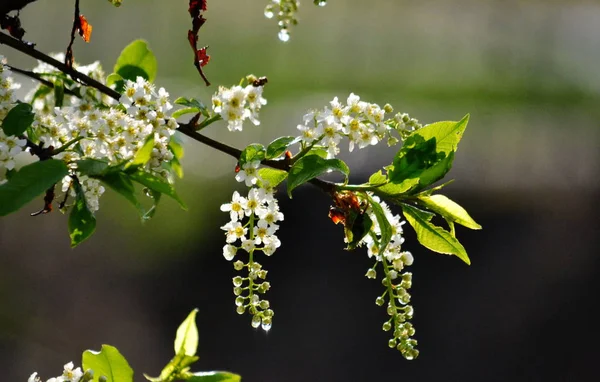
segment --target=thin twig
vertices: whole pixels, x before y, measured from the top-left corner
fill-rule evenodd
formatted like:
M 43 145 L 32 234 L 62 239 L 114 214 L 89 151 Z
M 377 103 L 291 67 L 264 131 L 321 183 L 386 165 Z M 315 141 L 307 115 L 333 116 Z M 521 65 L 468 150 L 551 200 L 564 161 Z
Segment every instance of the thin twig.
M 80 72 L 41 52 L 23 42 L 16 39 L 0 31 L 0 43 L 11 47 L 31 57 L 46 63 L 54 67 L 85 85 L 96 89 L 108 96 L 118 101 L 121 96 L 118 92 Z
M 75 0 L 74 13 L 74 18 L 72 26 L 70 37 L 70 41 L 66 51 L 65 58 L 65 65 L 71 69 L 73 65 L 73 52 L 72 48 L 75 38 L 75 33 L 80 26 L 81 21 L 80 20 L 79 0 Z
M 46 86 L 50 88 L 54 88 L 55 87 L 54 83 L 43 78 L 40 74 L 30 71 L 25 70 L 9 65 L 5 64 L 5 66 L 9 68 L 12 71 L 36 80 Z M 65 87 L 65 93 L 74 96 L 79 96 L 78 94 L 71 90 Z

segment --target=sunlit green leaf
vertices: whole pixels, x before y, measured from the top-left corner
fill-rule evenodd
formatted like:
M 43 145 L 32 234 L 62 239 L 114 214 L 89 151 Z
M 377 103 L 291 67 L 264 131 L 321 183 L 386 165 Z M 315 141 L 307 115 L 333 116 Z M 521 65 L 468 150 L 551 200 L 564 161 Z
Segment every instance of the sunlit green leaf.
M 278 157 L 282 155 L 288 148 L 290 146 L 300 141 L 300 137 L 285 136 L 276 139 L 269 144 L 266 150 L 266 159 L 273 159 Z
M 12 173 L 9 181 L 0 186 L 0 216 L 4 216 L 16 211 L 43 193 L 68 174 L 68 168 L 64 162 L 57 160 L 50 159 L 48 160 L 35 162 L 22 168 L 17 172 Z
M 55 103 L 55 107 L 62 107 L 64 102 L 65 87 L 64 84 L 63 80 L 59 79 L 57 79 L 54 83 L 54 91 Z
M 75 247 L 90 237 L 94 233 L 96 226 L 96 220 L 93 214 L 89 209 L 83 188 L 79 182 L 73 182 L 73 187 L 76 193 L 76 200 L 71 210 L 68 221 L 68 228 L 71 241 L 71 247 Z
M 198 331 L 195 320 L 198 309 L 194 309 L 182 323 L 178 328 L 174 344 L 175 354 L 182 354 L 190 356 L 195 356 L 197 351 L 198 343 Z
M 380 245 L 380 253 L 382 253 L 388 245 L 391 240 L 392 236 L 392 227 L 383 209 L 379 203 L 375 201 L 372 197 L 368 196 L 369 203 L 377 220 L 381 232 Z
M 33 123 L 35 114 L 32 111 L 32 105 L 25 103 L 19 103 L 9 111 L 1 122 L 1 126 L 4 132 L 8 136 L 18 136 L 24 133 L 27 129 Z
M 211 372 L 201 372 L 193 373 L 193 376 L 187 379 L 188 382 L 241 382 L 241 376 L 232 373 L 221 371 L 213 371 Z
M 118 193 L 126 199 L 142 214 L 144 214 L 144 211 L 135 194 L 135 190 L 134 186 L 132 182 L 129 178 L 127 174 L 120 172 L 114 172 L 98 177 L 100 180 L 110 188 Z
M 243 150 L 240 156 L 239 161 L 240 167 L 247 163 L 254 161 L 261 161 L 265 159 L 266 150 L 262 144 L 250 144 Z
M 151 82 L 155 80 L 157 69 L 157 62 L 156 58 L 151 50 L 149 50 L 146 42 L 142 40 L 135 40 L 123 49 L 114 67 L 113 71 L 126 80 L 130 80 L 135 82 L 137 77 L 139 76 Z
M 90 158 L 86 158 L 88 159 L 84 159 L 76 161 L 77 167 L 77 171 L 83 175 L 94 176 L 98 176 L 104 173 L 108 169 L 109 165 L 107 161 Z
M 452 254 L 457 256 L 466 263 L 470 265 L 470 260 L 462 244 L 449 232 L 440 227 L 434 225 L 431 221 L 433 214 L 403 203 L 402 208 L 404 216 L 416 232 L 418 241 L 424 246 L 432 251 L 444 254 Z
M 173 186 L 164 180 L 146 172 L 141 171 L 137 171 L 129 175 L 130 179 L 143 185 L 154 191 L 158 192 L 162 194 L 166 194 L 178 202 L 182 209 L 187 210 L 187 207 L 183 201 L 178 195 L 175 190 Z
M 418 198 L 421 204 L 428 209 L 439 214 L 446 219 L 464 226 L 471 229 L 481 229 L 482 227 L 472 219 L 465 209 L 455 202 L 441 194 L 431 195 L 432 196 L 419 195 Z
M 132 161 L 128 165 L 127 167 L 132 166 L 138 165 L 142 166 L 146 164 L 151 158 L 152 153 L 154 146 L 155 141 L 154 138 L 154 134 L 150 134 L 146 139 L 143 145 L 136 153 Z
M 169 142 L 168 146 L 169 148 L 173 153 L 176 158 L 180 160 L 184 155 L 184 149 L 181 141 L 177 134 L 173 136 L 172 136 Z
M 291 193 L 293 189 L 323 174 L 334 170 L 343 173 L 347 179 L 349 172 L 348 166 L 342 161 L 338 159 L 324 159 L 317 155 L 308 155 L 299 159 L 291 168 L 288 175 L 288 181 L 287 185 L 288 193 L 291 199 Z
M 171 114 L 171 117 L 176 119 L 184 115 L 189 114 L 196 114 L 202 111 L 200 109 L 196 107 L 185 107 L 187 108 L 182 108 L 175 111 Z
M 258 177 L 263 181 L 259 181 L 258 186 L 263 187 L 266 181 L 270 187 L 276 187 L 287 178 L 288 174 L 286 171 L 265 167 L 258 169 Z
M 83 370 L 93 369 L 94 373 L 93 381 L 97 382 L 102 375 L 106 378 L 106 382 L 133 382 L 133 371 L 127 361 L 115 347 L 104 344 L 99 352 L 90 350 L 86 350 L 82 356 L 82 366 Z

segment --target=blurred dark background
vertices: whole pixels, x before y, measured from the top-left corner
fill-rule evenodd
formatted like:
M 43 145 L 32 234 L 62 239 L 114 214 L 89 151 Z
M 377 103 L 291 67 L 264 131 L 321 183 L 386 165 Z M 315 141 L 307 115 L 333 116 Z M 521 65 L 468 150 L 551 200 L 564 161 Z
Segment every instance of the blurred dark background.
M 381 292 L 380 283 L 362 277 L 370 264 L 364 251 L 344 252 L 341 229 L 327 219 L 328 197 L 310 186 L 300 188 L 292 201 L 279 194 L 285 219 L 279 232 L 283 245 L 274 257 L 264 260 L 272 287 L 268 297 L 276 313 L 273 329 L 267 334 L 249 327 L 250 317 L 235 314 L 231 284 L 234 270 L 222 257 L 223 234 L 219 227 L 229 219 L 218 209 L 239 186 L 233 179 L 233 160 L 195 142 L 186 142 L 185 178 L 177 184 L 190 209 L 185 213 L 167 199 L 153 221 L 141 226 L 132 207 L 109 191 L 101 200 L 97 234 L 74 251 L 69 248 L 65 217 L 58 213 L 33 219 L 27 215 L 40 207 L 37 203 L 0 221 L 0 366 L 5 380 L 24 381 L 34 370 L 46 377 L 57 375 L 66 361 L 81 362 L 81 351 L 108 343 L 118 347 L 136 370 L 136 380 L 143 380 L 142 371 L 155 376 L 171 357 L 175 328 L 195 306 L 199 308 L 200 360 L 195 369 L 225 369 L 241 373 L 245 382 L 350 381 L 598 381 L 599 334 L 596 279 L 600 276 L 599 169 L 600 3 L 593 1 L 384 1 L 332 0 L 322 9 L 305 0 L 290 43 L 278 42 L 275 21 L 262 17 L 265 1 L 210 1 L 206 24 L 200 33 L 201 43 L 210 45 L 211 63 L 204 69 L 213 83 L 230 86 L 249 73 L 269 76 L 261 128 L 247 127 L 243 133 L 230 134 L 221 123 L 208 134 L 238 147 L 292 134 L 306 109 L 321 107 L 337 95 L 344 100 L 351 91 L 372 102 L 387 103 L 423 121 L 458 120 L 469 111 L 471 120 L 450 176 L 457 181 L 445 190 L 485 227 L 482 232 L 458 228 L 457 234 L 471 255 L 472 266 L 463 265 L 457 258 L 434 254 L 420 247 L 410 232 L 404 247 L 415 254 L 412 296 L 420 357 L 411 363 L 387 347 L 388 334 L 380 329 L 387 314 L 373 302 Z M 128 0 L 117 10 L 105 1 L 82 1 L 82 11 L 94 28 L 90 44 L 77 41 L 74 57 L 83 65 L 99 59 L 109 73 L 121 48 L 139 36 L 148 40 L 159 60 L 158 84 L 167 87 L 174 99 L 182 94 L 208 101 L 216 86 L 205 88 L 192 65 L 186 35 L 189 24 L 186 0 Z M 20 13 L 29 40 L 48 53 L 66 49 L 72 16 L 72 0 L 40 0 Z M 357 183 L 390 161 L 394 152 L 382 147 L 346 155 Z M 26 68 L 36 63 L 2 45 L 0 52 L 15 66 Z M 28 79 L 21 79 L 25 90 L 32 85 Z

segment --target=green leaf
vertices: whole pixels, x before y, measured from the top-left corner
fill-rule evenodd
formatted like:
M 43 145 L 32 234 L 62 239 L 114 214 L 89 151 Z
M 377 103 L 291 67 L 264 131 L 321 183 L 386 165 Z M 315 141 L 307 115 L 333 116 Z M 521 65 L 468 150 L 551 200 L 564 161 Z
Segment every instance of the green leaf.
M 266 158 L 271 159 L 276 158 L 283 154 L 287 149 L 290 146 L 300 141 L 300 137 L 285 136 L 276 139 L 269 144 L 266 150 Z
M 173 112 L 171 116 L 171 117 L 176 119 L 184 115 L 189 114 L 196 114 L 202 111 L 199 108 L 195 107 L 187 107 L 185 108 L 179 109 Z
M 371 185 L 375 186 L 384 184 L 388 181 L 387 177 L 388 176 L 383 174 L 382 170 L 379 170 L 379 171 L 373 174 L 369 177 L 368 184 Z
M 91 176 L 97 176 L 101 175 L 108 169 L 109 165 L 107 161 L 89 158 L 87 159 L 83 159 L 74 162 L 77 164 L 77 172 L 78 172 L 84 175 Z
M 142 216 L 142 220 L 145 221 L 149 220 L 153 218 L 156 212 L 159 203 L 161 199 L 161 193 L 151 190 L 149 190 L 151 196 L 153 200 L 153 204 L 149 210 Z
M 71 241 L 71 247 L 75 247 L 90 237 L 94 233 L 96 225 L 96 220 L 92 212 L 89 210 L 83 189 L 79 182 L 72 182 L 76 193 L 76 201 L 72 208 L 68 221 L 68 228 Z
M 192 377 L 187 379 L 188 382 L 241 382 L 241 376 L 229 372 L 219 371 L 213 371 L 211 372 L 201 372 L 193 373 Z
M 287 185 L 289 198 L 291 198 L 291 193 L 293 189 L 315 178 L 324 173 L 334 170 L 344 173 L 346 180 L 349 173 L 349 167 L 342 161 L 338 159 L 324 159 L 317 155 L 306 155 L 298 160 L 291 168 L 288 175 L 288 181 Z
M 195 320 L 198 309 L 194 309 L 182 323 L 178 328 L 174 344 L 175 354 L 183 354 L 189 356 L 195 356 L 197 351 L 198 343 L 198 331 Z
M 64 98 L 65 88 L 63 80 L 59 79 L 57 79 L 54 84 L 55 108 L 56 107 L 62 107 L 64 102 Z
M 475 222 L 463 207 L 445 196 L 440 194 L 432 195 L 431 196 L 419 195 L 418 199 L 421 205 L 432 211 L 437 213 L 449 221 L 457 223 L 471 229 L 477 230 L 483 228 L 479 224 Z
M 258 177 L 263 180 L 258 182 L 259 187 L 263 187 L 265 182 L 268 183 L 268 186 L 274 188 L 276 187 L 287 178 L 288 174 L 286 171 L 266 167 L 258 169 Z
M 364 213 L 360 213 L 352 209 L 350 209 L 345 224 L 344 229 L 346 237 L 346 240 L 348 244 L 346 249 L 350 250 L 355 249 L 359 242 L 368 234 L 374 224 L 368 214 Z
M 403 213 L 410 225 L 414 228 L 420 243 L 427 248 L 435 252 L 445 254 L 452 254 L 457 256 L 467 264 L 470 265 L 470 260 L 462 244 L 449 232 L 440 227 L 436 226 L 430 222 L 433 214 L 416 208 L 404 203 L 402 205 Z
M 32 105 L 25 103 L 19 103 L 12 108 L 1 122 L 4 133 L 8 136 L 18 136 L 22 134 L 30 127 L 34 120 L 35 115 L 32 111 Z
M 144 166 L 151 158 L 152 153 L 154 146 L 155 141 L 154 138 L 154 134 L 150 134 L 146 139 L 143 145 L 136 153 L 132 161 L 127 164 L 126 168 L 137 165 Z
M 378 222 L 381 233 L 379 253 L 382 254 L 385 249 L 388 245 L 391 240 L 392 236 L 392 227 L 383 209 L 379 203 L 374 200 L 371 196 L 368 196 L 369 203 Z
M 143 185 L 151 190 L 155 191 L 159 193 L 168 195 L 176 201 L 177 201 L 182 209 L 187 210 L 187 207 L 181 198 L 177 194 L 173 186 L 167 182 L 149 173 L 141 171 L 137 171 L 129 175 L 130 179 Z
M 188 107 L 194 107 L 200 109 L 206 109 L 206 107 L 202 102 L 197 100 L 193 98 L 189 99 L 185 97 L 179 97 L 173 102 L 176 104 Z
M 170 167 L 173 171 L 179 178 L 183 178 L 184 172 L 183 173 L 183 168 L 180 163 L 176 156 L 174 156 L 171 161 L 167 163 L 166 162 L 164 163 L 170 166 Z
M 106 377 L 106 382 L 133 382 L 133 371 L 127 361 L 115 347 L 109 345 L 103 344 L 99 352 L 88 350 L 85 351 L 82 356 L 82 366 L 83 370 L 93 369 L 94 373 L 93 381 L 98 381 L 101 376 Z
M 265 159 L 265 147 L 261 144 L 251 144 L 246 147 L 242 152 L 240 156 L 239 162 L 240 166 L 242 166 L 247 163 L 254 161 L 261 161 Z
M 151 377 L 145 374 L 144 373 L 144 377 L 148 380 L 154 382 L 158 382 L 173 381 L 175 376 L 179 377 L 180 371 L 185 369 L 198 360 L 198 356 L 189 356 L 182 354 L 177 354 L 163 369 L 159 377 Z
M 182 143 L 177 136 L 177 135 L 173 136 L 172 136 L 170 141 L 168 145 L 169 149 L 173 152 L 174 156 L 179 160 L 184 157 L 184 149 Z
M 122 4 L 122 0 L 109 0 L 109 2 L 110 2 L 116 7 L 120 7 Z
M 124 79 L 120 75 L 116 73 L 111 73 L 106 79 L 106 85 L 110 87 L 114 85 L 116 90 L 121 93 L 123 91 L 124 85 Z
M 402 147 L 396 155 L 388 175 L 390 182 L 397 184 L 404 183 L 402 189 L 406 192 L 412 189 L 422 189 L 442 178 L 450 169 L 460 140 L 468 123 L 469 114 L 460 121 L 456 122 L 439 122 L 425 126 L 411 134 L 405 141 Z M 416 184 L 415 179 L 418 179 L 418 188 Z
M 139 213 L 143 215 L 145 213 L 135 194 L 135 190 L 134 186 L 132 182 L 129 178 L 127 174 L 120 172 L 113 172 L 102 176 L 96 177 L 100 180 L 110 188 L 118 193 L 124 197 L 132 204 L 135 206 Z
M 48 160 L 35 162 L 22 168 L 11 176 L 9 181 L 0 186 L 0 216 L 5 216 L 16 211 L 43 193 L 68 174 L 68 168 L 64 162 L 57 160 L 50 159 Z
M 124 79 L 127 80 L 135 81 L 139 75 L 150 82 L 154 82 L 157 71 L 157 61 L 151 50 L 149 50 L 146 42 L 142 40 L 135 40 L 123 49 L 114 67 L 113 71 Z
M 417 134 L 427 141 L 432 138 L 436 138 L 436 148 L 437 152 L 442 152 L 447 155 L 451 152 L 457 150 L 458 144 L 461 139 L 469 121 L 469 113 L 458 122 L 452 121 L 448 121 L 438 122 L 427 125 L 411 134 L 412 135 Z

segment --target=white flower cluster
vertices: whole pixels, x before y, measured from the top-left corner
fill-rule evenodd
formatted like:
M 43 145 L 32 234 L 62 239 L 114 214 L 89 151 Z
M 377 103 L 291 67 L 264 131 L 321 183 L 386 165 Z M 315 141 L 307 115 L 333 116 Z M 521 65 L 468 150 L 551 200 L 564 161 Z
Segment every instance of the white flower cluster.
M 366 210 L 373 223 L 371 230 L 372 235 L 368 234 L 362 239 L 360 245 L 367 245 L 369 258 L 374 257 L 378 262 L 390 263 L 391 267 L 384 265 L 385 276 L 382 284 L 387 287 L 387 291 L 381 296 L 376 299 L 376 304 L 382 306 L 385 302 L 385 295 L 388 294 L 387 314 L 391 317 L 383 325 L 383 330 L 388 331 L 393 330 L 393 338 L 389 340 L 389 347 L 398 349 L 406 359 L 413 359 L 417 357 L 419 352 L 415 348 L 417 341 L 412 338 L 416 332 L 409 320 L 413 319 L 414 310 L 410 303 L 411 296 L 408 291 L 412 285 L 412 273 L 408 272 L 400 273 L 405 267 L 413 264 L 414 259 L 410 252 L 401 250 L 401 246 L 404 241 L 402 226 L 406 222 L 400 220 L 400 216 L 392 213 L 388 205 L 376 196 L 371 195 L 372 199 L 379 204 L 384 212 L 385 217 L 391 225 L 392 235 L 390 242 L 381 254 L 379 244 L 381 237 L 381 229 L 371 206 Z M 367 271 L 366 276 L 372 279 L 376 278 L 375 266 Z
M 84 374 L 80 368 L 81 367 L 74 368 L 73 362 L 70 362 L 66 364 L 65 363 L 63 372 L 60 376 L 51 378 L 45 382 L 78 382 L 83 381 Z M 28 382 L 42 382 L 42 380 L 37 374 L 37 372 L 35 372 L 28 378 Z
M 391 263 L 395 271 L 392 275 L 397 275 L 397 272 L 402 271 L 405 265 L 410 266 L 413 262 L 413 257 L 411 253 L 407 251 L 402 251 L 401 246 L 404 243 L 403 230 L 402 226 L 407 222 L 401 220 L 400 216 L 392 213 L 388 205 L 384 202 L 379 200 L 378 196 L 372 196 L 373 199 L 380 204 L 387 220 L 391 224 L 392 236 L 390 242 L 381 254 L 378 244 L 371 235 L 366 235 L 362 240 L 360 244 L 366 246 L 368 250 L 368 257 L 374 257 L 378 261 L 382 261 L 382 255 Z M 371 206 L 366 211 L 373 222 L 372 231 L 379 241 L 381 235 L 381 230 L 377 219 L 373 212 Z
M 260 121 L 258 120 L 260 108 L 268 102 L 262 96 L 264 85 L 259 82 L 254 76 L 248 76 L 247 80 L 248 84 L 244 87 L 239 85 L 228 88 L 221 86 L 218 89 L 217 93 L 213 95 L 212 100 L 213 111 L 221 116 L 222 119 L 228 123 L 228 129 L 231 131 L 242 131 L 244 120 L 248 119 L 255 125 L 259 125 Z
M 53 107 L 56 101 L 52 91 L 45 92 L 46 85 L 42 85 L 30 93 L 29 98 L 37 112 L 33 126 L 41 145 L 57 148 L 77 140 L 77 147 L 73 145 L 53 157 L 65 161 L 78 177 L 85 193 L 88 207 L 92 212 L 97 210 L 99 206 L 98 200 L 105 190 L 98 181 L 78 174 L 74 161 L 89 158 L 107 161 L 111 166 L 132 159 L 148 139 L 152 136 L 154 145 L 151 157 L 144 170 L 168 179 L 168 172 L 161 164 L 171 161 L 174 156 L 168 145 L 178 126 L 175 119 L 168 116 L 172 106 L 169 99 L 169 95 L 164 88 L 156 90 L 154 85 L 140 77 L 135 81 L 126 81 L 124 93 L 119 101 L 123 106 L 108 108 L 98 107 L 99 100 L 107 104 L 106 98 L 93 88 L 80 87 L 74 90 L 79 91 L 80 97 L 71 96 L 63 107 Z M 78 70 L 100 81 L 104 81 L 104 73 L 98 62 L 87 66 L 74 65 Z M 50 75 L 60 73 L 54 68 L 41 62 L 33 71 Z M 72 177 L 68 176 L 63 179 L 63 192 L 70 192 L 74 197 L 74 191 L 71 185 Z
M 284 219 L 273 193 L 262 188 L 252 187 L 249 191 L 247 197 L 241 196 L 236 190 L 233 194 L 232 201 L 221 206 L 222 211 L 229 212 L 230 221 L 220 228 L 225 231 L 227 245 L 223 247 L 223 254 L 226 260 L 231 261 L 237 256 L 240 249 L 249 254 L 248 263 L 238 260 L 234 263 L 234 267 L 238 272 L 247 267 L 248 277 L 237 276 L 233 279 L 236 309 L 240 315 L 247 311 L 253 316 L 251 323 L 254 328 L 261 326 L 266 332 L 271 328 L 274 312 L 270 309 L 269 300 L 261 300 L 259 295 L 267 292 L 270 288 L 269 282 L 258 280 L 265 280 L 267 273 L 258 262 L 254 260 L 255 251 L 260 251 L 270 257 L 282 244 L 275 234 L 279 227 L 278 223 Z M 245 218 L 249 220 L 244 223 Z
M 394 109 L 389 105 L 385 105 L 382 109 L 378 104 L 361 101 L 359 96 L 351 93 L 347 99 L 346 105 L 342 104 L 336 96 L 330 103 L 330 107 L 325 106 L 323 110 L 313 110 L 303 116 L 303 124 L 296 126 L 301 133 L 300 137 L 304 145 L 322 144 L 327 151 L 327 158 L 334 158 L 340 150 L 338 145 L 343 137 L 347 137 L 349 141 L 349 151 L 353 151 L 354 147 L 364 148 L 378 143 L 387 137 L 389 146 L 397 143 L 398 139 L 392 135 L 392 132 L 408 128 L 412 129 L 421 127 L 417 120 L 411 118 L 406 114 L 398 114 L 393 118 L 386 119 L 385 113 L 391 113 Z
M 21 153 L 25 148 L 26 140 L 13 136 L 6 136 L 1 128 L 0 129 L 0 184 L 6 183 L 6 171 L 14 169 L 15 165 L 15 156 Z M 11 72 L 5 65 L 6 62 L 3 56 L 0 55 L 0 126 L 10 109 L 15 105 L 16 101 L 14 94 L 14 90 L 19 88 L 20 84 L 15 84 L 11 76 Z

